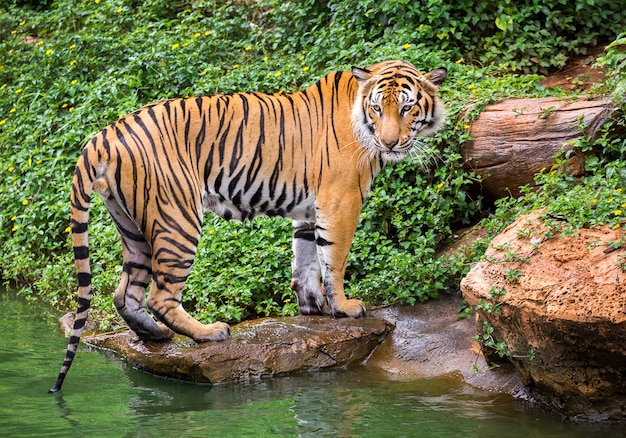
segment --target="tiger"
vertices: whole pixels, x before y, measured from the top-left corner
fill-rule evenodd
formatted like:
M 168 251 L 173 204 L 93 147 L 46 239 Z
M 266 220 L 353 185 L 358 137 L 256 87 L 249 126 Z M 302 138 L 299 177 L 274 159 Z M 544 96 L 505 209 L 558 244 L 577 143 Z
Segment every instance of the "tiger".
M 226 340 L 231 330 L 224 322 L 201 324 L 183 309 L 181 292 L 192 267 L 202 230 L 204 212 L 208 210 L 227 220 L 248 220 L 260 215 L 285 217 L 293 220 L 293 251 L 291 288 L 295 293 L 301 315 L 321 314 L 336 317 L 362 317 L 367 312 L 363 301 L 346 298 L 343 284 L 349 252 L 363 205 L 373 180 L 386 163 L 404 160 L 420 143 L 416 138 L 430 136 L 442 128 L 446 112 L 437 92 L 448 75 L 443 66 L 423 75 L 409 61 L 393 60 L 328 74 L 309 87 L 293 93 L 268 94 L 249 92 L 172 99 L 147 105 L 107 126 L 86 143 L 75 168 L 70 193 L 70 228 L 78 287 L 78 305 L 63 364 L 51 392 L 59 391 L 70 368 L 88 316 L 92 294 L 88 239 L 88 220 L 92 193 L 97 192 L 110 214 L 121 239 L 123 258 L 121 280 L 114 293 L 114 304 L 121 317 L 141 341 L 167 341 L 177 332 L 199 343 Z

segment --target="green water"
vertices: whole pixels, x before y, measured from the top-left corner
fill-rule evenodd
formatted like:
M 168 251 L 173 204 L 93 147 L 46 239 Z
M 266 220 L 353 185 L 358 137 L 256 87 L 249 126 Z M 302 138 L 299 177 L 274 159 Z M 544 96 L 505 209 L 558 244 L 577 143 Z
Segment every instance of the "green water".
M 364 367 L 328 372 L 311 372 L 295 376 L 267 379 L 257 383 L 202 386 L 161 379 L 135 370 L 113 355 L 81 348 L 62 391 L 54 395 L 46 393 L 54 382 L 67 341 L 58 334 L 55 316 L 33 308 L 13 295 L 0 293 L 0 436 L 93 437 L 219 437 L 272 436 L 276 435 L 310 437 L 503 437 L 621 437 L 626 435 L 626 425 L 583 425 L 567 423 L 524 402 L 509 397 L 475 390 L 452 379 L 397 380 Z

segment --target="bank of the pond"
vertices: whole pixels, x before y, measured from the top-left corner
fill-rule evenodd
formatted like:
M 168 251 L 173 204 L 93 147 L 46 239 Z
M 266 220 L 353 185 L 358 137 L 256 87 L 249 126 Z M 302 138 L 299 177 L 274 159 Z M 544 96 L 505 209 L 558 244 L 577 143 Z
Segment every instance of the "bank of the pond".
M 0 300 L 0 333 L 4 334 L 0 348 L 0 429 L 5 436 L 134 436 L 151 435 L 184 437 L 189 436 L 360 436 L 385 437 L 389 436 L 452 437 L 464 436 L 553 437 L 622 437 L 626 430 L 622 425 L 585 425 L 568 423 L 523 401 L 509 396 L 476 389 L 463 383 L 456 377 L 422 378 L 391 373 L 378 368 L 361 366 L 328 372 L 311 372 L 299 375 L 263 380 L 257 383 L 202 386 L 161 379 L 135 370 L 116 356 L 82 348 L 63 391 L 55 396 L 46 393 L 56 375 L 66 342 L 58 333 L 55 313 L 17 298 L 14 294 L 1 292 Z

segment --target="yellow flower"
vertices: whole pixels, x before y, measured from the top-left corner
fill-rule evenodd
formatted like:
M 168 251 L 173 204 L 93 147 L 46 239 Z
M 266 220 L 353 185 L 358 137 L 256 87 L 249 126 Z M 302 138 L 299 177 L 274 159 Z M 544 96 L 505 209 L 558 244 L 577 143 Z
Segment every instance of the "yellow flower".
M 176 43 L 174 44 L 173 44 L 171 48 L 174 50 L 179 48 L 181 46 L 177 43 Z
M 65 230 L 66 234 L 67 233 L 71 232 L 71 227 L 68 226 Z
M 597 200 L 599 199 L 595 198 L 590 201 L 594 204 L 595 204 L 599 201 Z
M 19 25 L 20 26 L 22 26 L 27 22 L 24 20 L 20 22 Z
M 411 46 L 411 44 L 409 43 L 405 43 L 403 46 L 404 49 L 409 49 Z
M 0 85 L 0 89 L 5 89 L 7 85 L 6 83 L 1 86 Z
M 14 91 L 16 92 L 14 93 L 18 94 L 22 93 L 23 89 L 21 88 L 18 89 Z
M 73 44 L 69 46 L 69 49 L 74 49 L 77 47 L 75 46 L 77 45 Z
M 606 202 L 608 203 L 612 203 L 613 202 L 613 198 L 609 198 Z
M 63 104 L 62 104 L 61 108 L 65 108 L 69 106 L 67 105 L 69 104 L 65 103 Z
M 44 41 L 43 40 L 39 40 L 38 43 L 38 45 L 43 45 L 44 43 Z
M 73 85 L 77 84 L 78 80 L 76 79 L 75 79 L 71 81 L 71 85 Z
M 67 110 L 70 112 L 72 112 L 74 109 L 74 107 L 71 107 Z
M 440 189 L 445 185 L 442 183 L 440 183 L 436 186 Z
M 18 225 L 15 225 L 12 227 L 12 231 L 14 232 L 19 229 Z
M 13 172 L 14 171 L 14 167 L 12 166 L 8 168 L 9 173 L 10 172 Z
M 252 50 L 252 46 L 249 45 L 245 47 L 245 51 L 250 51 Z
M 284 303 L 290 303 L 291 301 L 292 300 L 288 298 L 284 300 Z
M 454 62 L 457 64 L 462 64 L 464 62 L 464 58 L 461 58 L 456 61 Z
M 73 59 L 75 60 L 71 60 L 70 63 L 71 66 L 76 64 L 77 62 L 77 60 Z
M 40 159 L 36 161 L 37 166 L 38 165 L 42 163 L 42 160 Z
M 45 137 L 42 141 L 42 143 L 47 143 L 48 141 L 47 137 L 46 139 Z
M 305 58 L 304 54 L 303 56 L 302 54 L 299 58 L 300 61 L 303 61 Z
M 263 61 L 266 62 L 269 60 L 268 56 L 264 56 Z
M 212 31 L 208 30 L 204 32 L 205 36 L 208 36 L 212 33 L 210 32 Z
M 9 112 L 10 113 L 14 113 L 16 110 L 17 109 L 13 107 Z
M 281 76 L 282 74 L 283 73 L 279 71 L 275 73 L 274 76 L 277 77 Z
M 207 74 L 207 70 L 205 70 L 201 72 L 200 75 L 206 75 Z
M 620 193 L 622 190 L 622 188 L 617 188 L 616 187 L 615 192 Z
M 26 199 L 25 198 L 22 202 L 22 205 L 28 205 L 29 201 Z
M 11 217 L 11 221 L 15 221 L 17 218 L 15 215 Z
M 17 33 L 17 31 L 16 30 L 12 30 L 11 33 L 13 35 Z
M 470 89 L 474 89 L 475 87 L 475 85 L 474 84 L 471 84 L 467 85 L 467 88 Z
M 52 54 L 52 50 L 51 49 L 47 49 L 45 53 L 45 54 L 49 56 L 50 55 Z
M 307 66 L 303 67 L 302 70 L 306 72 L 306 70 L 307 72 L 310 68 Z
M 117 10 L 117 13 L 121 13 L 123 12 L 123 8 L 121 7 L 120 6 Z
M 622 213 L 622 211 L 620 210 L 616 210 L 614 213 L 615 216 L 620 216 Z
M 235 69 L 239 67 L 240 65 L 239 64 L 235 64 L 234 66 L 233 64 L 233 69 Z
M 464 129 L 470 129 L 471 125 L 467 124 L 464 124 Z
M 6 119 L 2 119 L 4 120 L 0 120 L 0 126 L 4 125 L 6 123 Z
M 201 35 L 200 33 L 196 33 L 192 36 L 195 38 L 199 38 Z

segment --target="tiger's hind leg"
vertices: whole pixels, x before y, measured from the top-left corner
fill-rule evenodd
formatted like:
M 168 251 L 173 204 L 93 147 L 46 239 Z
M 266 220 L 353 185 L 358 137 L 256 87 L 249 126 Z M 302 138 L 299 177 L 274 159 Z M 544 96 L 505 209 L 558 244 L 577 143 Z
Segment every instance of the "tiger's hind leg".
M 300 313 L 304 315 L 328 313 L 325 296 L 321 287 L 321 269 L 317 252 L 317 247 L 315 239 L 315 224 L 311 223 L 294 221 L 293 228 L 294 232 L 293 237 L 293 252 L 291 289 L 295 291 L 298 299 Z
M 136 223 L 129 217 L 109 191 L 108 186 L 103 180 L 98 180 L 94 186 L 95 190 L 99 193 L 115 224 L 122 241 L 123 251 L 123 267 L 121 279 L 114 295 L 114 303 L 117 310 L 129 327 L 143 340 L 167 340 L 172 338 L 173 332 L 166 327 L 156 322 L 148 313 L 145 306 L 146 289 L 150 280 L 151 272 L 151 247 L 140 232 Z
M 126 236 L 122 238 L 124 249 L 124 259 L 122 277 L 114 296 L 114 303 L 118 312 L 123 318 L 131 329 L 136 333 L 141 340 L 150 341 L 170 340 L 174 333 L 162 324 L 158 323 L 148 314 L 145 303 L 146 289 L 149 283 L 151 275 L 151 249 L 146 241 L 131 240 Z
M 200 234 L 198 230 L 196 237 L 190 234 L 170 233 L 161 229 L 152 245 L 153 254 L 152 259 L 152 282 L 148 296 L 147 303 L 149 308 L 156 317 L 175 332 L 192 338 L 195 342 L 220 341 L 226 339 L 230 334 L 230 329 L 227 324 L 220 322 L 209 324 L 202 324 L 187 313 L 182 306 L 182 290 L 190 272 L 194 259 Z

